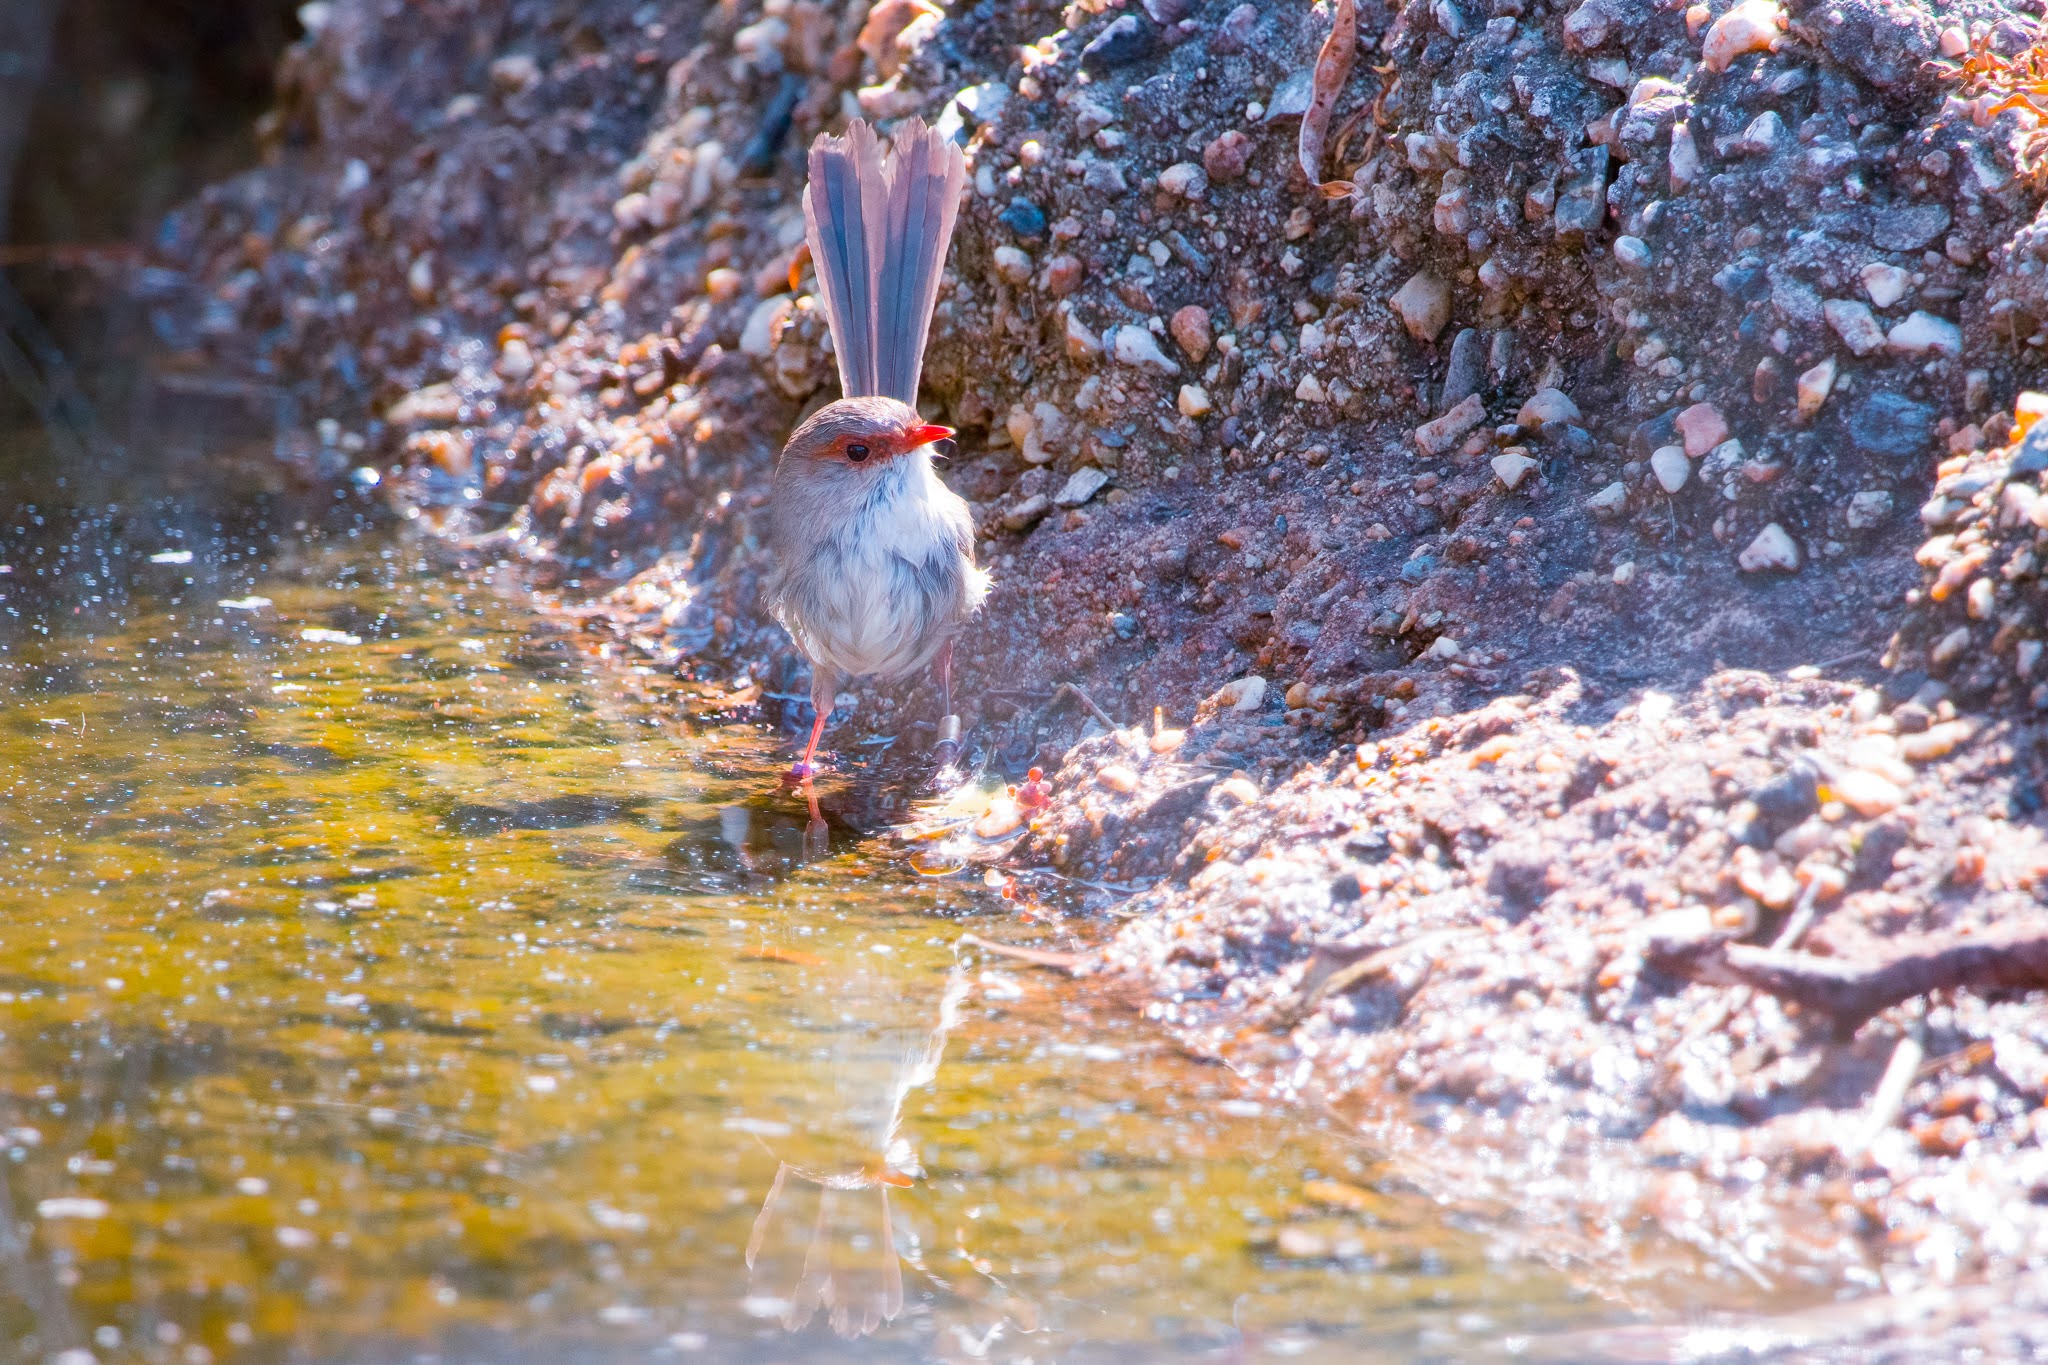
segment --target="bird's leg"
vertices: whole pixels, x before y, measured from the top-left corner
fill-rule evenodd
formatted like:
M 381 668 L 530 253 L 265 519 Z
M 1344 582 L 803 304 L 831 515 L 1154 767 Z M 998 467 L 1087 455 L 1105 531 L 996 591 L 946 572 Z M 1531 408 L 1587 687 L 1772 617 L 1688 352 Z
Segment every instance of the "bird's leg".
M 941 648 L 937 658 L 937 677 L 940 694 L 940 718 L 932 754 L 940 768 L 952 765 L 960 751 L 961 724 L 959 718 L 953 711 L 952 684 L 953 642 L 948 641 Z
M 832 671 L 814 664 L 811 693 L 815 716 L 808 743 L 801 760 L 792 767 L 785 778 L 787 784 L 793 786 L 809 781 L 815 773 L 815 756 L 825 728 L 835 704 L 837 677 Z

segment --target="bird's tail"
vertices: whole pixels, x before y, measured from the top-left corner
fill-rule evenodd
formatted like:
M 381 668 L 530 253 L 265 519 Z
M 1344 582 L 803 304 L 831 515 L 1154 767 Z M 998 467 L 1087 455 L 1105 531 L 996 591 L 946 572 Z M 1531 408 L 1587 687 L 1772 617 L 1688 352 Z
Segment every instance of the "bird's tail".
M 867 122 L 855 119 L 844 138 L 820 134 L 809 155 L 810 180 L 804 195 L 808 240 L 830 324 L 845 396 L 889 396 L 914 405 L 931 318 L 965 179 L 964 157 L 957 145 L 913 117 L 898 129 L 887 157 L 881 138 Z

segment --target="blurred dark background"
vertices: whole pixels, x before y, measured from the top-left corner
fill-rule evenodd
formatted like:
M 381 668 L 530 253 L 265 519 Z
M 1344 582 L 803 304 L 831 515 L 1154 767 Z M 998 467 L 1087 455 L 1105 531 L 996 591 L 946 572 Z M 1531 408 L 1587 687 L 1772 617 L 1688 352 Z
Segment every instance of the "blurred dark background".
M 123 295 L 124 266 L 166 212 L 206 183 L 231 176 L 257 160 L 256 120 L 270 104 L 273 71 L 282 52 L 302 32 L 296 4 L 280 0 L 0 0 L 0 469 L 34 454 L 39 437 L 86 445 L 100 409 L 118 406 L 128 381 L 116 356 L 130 349 L 142 325 Z
M 195 187 L 246 166 L 255 156 L 254 122 L 268 104 L 276 58 L 300 32 L 294 5 L 276 0 L 8 0 L 0 6 L 0 237 L 14 260 L 33 259 L 36 249 L 129 242 Z

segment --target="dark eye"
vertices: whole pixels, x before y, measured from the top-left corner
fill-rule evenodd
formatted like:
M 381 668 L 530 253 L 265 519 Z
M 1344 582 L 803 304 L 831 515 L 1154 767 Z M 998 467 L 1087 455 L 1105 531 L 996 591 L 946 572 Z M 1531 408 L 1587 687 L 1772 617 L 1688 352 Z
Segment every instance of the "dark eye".
M 933 444 L 934 451 L 942 458 L 951 458 L 957 450 L 957 442 L 951 438 L 943 438 Z
M 868 445 L 857 443 L 847 445 L 845 453 L 848 459 L 855 463 L 863 462 L 869 457 L 870 451 Z

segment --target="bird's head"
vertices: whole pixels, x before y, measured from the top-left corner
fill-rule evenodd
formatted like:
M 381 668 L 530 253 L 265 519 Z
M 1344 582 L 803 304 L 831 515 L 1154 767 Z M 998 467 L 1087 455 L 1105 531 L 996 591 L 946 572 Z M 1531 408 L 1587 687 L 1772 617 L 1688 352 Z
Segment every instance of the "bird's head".
M 953 428 L 925 422 L 911 405 L 887 397 L 860 397 L 836 401 L 820 409 L 796 429 L 785 446 L 784 458 L 811 461 L 826 465 L 877 468 L 921 448 L 951 441 Z

